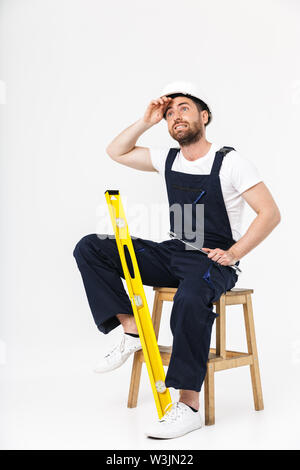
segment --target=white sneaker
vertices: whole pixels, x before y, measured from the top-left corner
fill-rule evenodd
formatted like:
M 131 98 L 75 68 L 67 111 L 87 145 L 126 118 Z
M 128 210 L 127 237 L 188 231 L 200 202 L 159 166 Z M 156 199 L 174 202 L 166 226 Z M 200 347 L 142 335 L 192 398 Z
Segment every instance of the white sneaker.
M 119 367 L 128 359 L 130 355 L 139 350 L 143 348 L 142 347 L 139 337 L 133 337 L 124 333 L 120 342 L 113 347 L 111 351 L 106 354 L 103 359 L 96 367 L 93 371 L 97 373 L 102 373 L 110 371 L 115 369 Z
M 167 408 L 171 407 L 159 421 L 153 424 L 145 434 L 147 437 L 151 437 L 165 439 L 179 437 L 202 427 L 203 426 L 200 411 L 195 412 L 187 405 L 181 402 L 170 403 Z

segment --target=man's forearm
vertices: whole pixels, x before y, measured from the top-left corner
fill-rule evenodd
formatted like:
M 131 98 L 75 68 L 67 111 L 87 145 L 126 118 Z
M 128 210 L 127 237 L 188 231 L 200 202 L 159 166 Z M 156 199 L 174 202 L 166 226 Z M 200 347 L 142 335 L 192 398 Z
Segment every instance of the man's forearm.
M 110 143 L 106 149 L 107 152 L 111 158 L 123 155 L 129 152 L 134 148 L 139 137 L 147 130 L 152 126 L 152 124 L 148 124 L 141 118 L 123 131 Z
M 281 219 L 279 211 L 272 212 L 266 211 L 258 214 L 249 227 L 247 231 L 228 251 L 233 254 L 234 257 L 239 260 L 242 258 L 265 239 L 271 232 L 279 223 Z

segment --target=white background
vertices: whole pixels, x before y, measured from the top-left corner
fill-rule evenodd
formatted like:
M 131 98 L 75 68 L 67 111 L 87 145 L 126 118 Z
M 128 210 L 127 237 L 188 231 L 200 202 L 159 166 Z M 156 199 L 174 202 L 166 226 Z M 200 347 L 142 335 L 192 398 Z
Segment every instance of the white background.
M 300 336 L 298 285 L 299 118 L 300 110 L 299 21 L 300 8 L 297 1 L 202 1 L 74 0 L 1 0 L 0 7 L 1 100 L 1 272 L 1 448 L 34 449 L 232 449 L 299 448 Z M 237 286 L 254 288 L 253 303 L 265 405 L 265 411 L 254 412 L 249 371 L 246 367 L 216 374 L 216 424 L 172 441 L 153 441 L 143 436 L 145 425 L 157 416 L 147 376 L 144 368 L 138 407 L 130 411 L 126 407 L 132 359 L 121 368 L 108 375 L 94 375 L 91 369 L 103 354 L 120 336 L 120 327 L 105 337 L 95 328 L 72 252 L 77 241 L 85 234 L 99 232 L 106 227 L 112 232 L 104 195 L 105 189 L 120 189 L 132 235 L 159 240 L 168 239 L 167 201 L 164 183 L 158 174 L 137 171 L 114 163 L 105 153 L 106 146 L 120 132 L 141 116 L 150 100 L 158 96 L 166 83 L 177 79 L 195 81 L 209 97 L 214 118 L 207 130 L 208 139 L 233 146 L 255 163 L 281 210 L 282 222 L 264 242 L 242 260 L 243 274 Z M 246 344 L 240 307 L 230 307 L 228 313 L 228 349 L 245 348 Z M 138 144 L 161 146 L 177 144 L 169 137 L 164 120 L 140 138 Z M 170 344 L 169 305 L 165 306 L 160 342 Z M 155 205 L 163 208 L 163 216 L 151 217 L 151 228 L 144 213 Z M 248 206 L 244 220 L 244 233 L 255 214 Z M 153 288 L 145 287 L 150 309 L 153 301 Z

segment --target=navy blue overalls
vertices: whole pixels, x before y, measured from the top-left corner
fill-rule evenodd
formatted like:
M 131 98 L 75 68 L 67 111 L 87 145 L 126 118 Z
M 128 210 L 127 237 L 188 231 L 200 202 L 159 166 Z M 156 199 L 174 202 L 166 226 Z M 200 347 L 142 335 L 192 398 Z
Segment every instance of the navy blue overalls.
M 234 286 L 238 277 L 232 268 L 218 264 L 199 251 L 192 249 L 187 250 L 185 244 L 178 240 L 167 240 L 160 243 L 131 236 L 143 284 L 151 286 L 177 287 L 172 309 L 170 323 L 173 339 L 172 353 L 166 377 L 166 386 L 181 389 L 200 391 L 205 377 L 213 323 L 217 315 L 213 312 L 213 304 L 222 294 Z M 73 253 L 82 276 L 90 308 L 97 326 L 100 331 L 106 334 L 120 324 L 115 314 L 124 313 L 133 314 L 131 304 L 122 282 L 124 275 L 115 240 L 110 234 L 109 238 L 92 234 L 84 237 L 77 243 Z M 235 242 L 233 238 L 220 184 L 219 173 L 224 156 L 233 148 L 224 147 L 215 154 L 211 173 L 207 175 L 190 174 L 174 171 L 171 168 L 179 149 L 170 149 L 166 160 L 165 173 L 169 204 L 204 204 L 204 247 L 228 250 Z M 170 229 L 174 232 L 173 217 L 170 211 Z M 196 212 L 192 211 L 193 219 Z

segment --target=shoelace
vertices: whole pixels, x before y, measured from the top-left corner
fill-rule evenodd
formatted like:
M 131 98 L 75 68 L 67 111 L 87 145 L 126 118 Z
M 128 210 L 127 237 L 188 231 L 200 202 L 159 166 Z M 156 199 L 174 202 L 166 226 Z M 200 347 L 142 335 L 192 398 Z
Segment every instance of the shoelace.
M 125 339 L 126 341 L 125 334 L 122 338 L 121 342 L 115 345 L 111 351 L 106 355 L 104 357 L 109 359 L 113 357 L 115 352 L 117 351 L 124 352 L 125 346 Z M 130 352 L 136 349 L 136 345 L 133 345 L 132 343 L 132 345 L 128 347 L 128 352 Z
M 187 410 L 178 403 L 180 402 L 170 402 L 165 409 L 165 413 L 163 417 L 158 421 L 161 422 L 166 422 L 166 423 L 175 421 L 183 415 L 186 411 Z M 171 407 L 167 412 L 166 410 L 170 407 Z
M 125 347 L 125 337 L 124 335 L 120 343 L 116 344 L 108 354 L 103 357 L 108 358 L 109 358 L 114 355 L 114 354 L 118 349 L 121 352 L 123 352 Z

